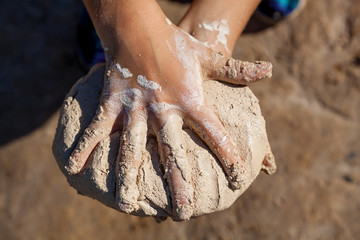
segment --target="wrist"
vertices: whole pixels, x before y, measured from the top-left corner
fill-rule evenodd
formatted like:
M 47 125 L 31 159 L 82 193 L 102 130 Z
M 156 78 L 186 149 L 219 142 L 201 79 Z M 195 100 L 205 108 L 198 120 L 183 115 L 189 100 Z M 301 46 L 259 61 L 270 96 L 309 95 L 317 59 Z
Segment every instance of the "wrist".
M 230 56 L 232 51 L 232 45 L 227 41 L 230 36 L 230 29 L 228 23 L 226 19 L 220 19 L 209 21 L 196 20 L 190 17 L 186 17 L 188 18 L 183 19 L 179 25 L 180 28 L 187 32 L 198 40 L 204 43 L 216 51 L 221 52 L 225 55 Z
M 238 38 L 245 27 L 250 17 L 260 2 L 260 0 L 224 0 L 220 1 L 216 0 L 195 0 L 178 26 L 183 29 L 200 41 L 207 42 L 214 50 L 219 51 L 226 55 L 230 55 Z
M 166 20 L 165 22 L 166 17 L 158 5 L 155 0 L 115 0 L 111 1 L 91 0 L 84 0 L 84 1 L 104 48 L 108 49 L 108 53 L 112 56 L 118 55 L 122 49 L 130 48 L 131 49 L 142 47 L 150 45 L 165 34 Z

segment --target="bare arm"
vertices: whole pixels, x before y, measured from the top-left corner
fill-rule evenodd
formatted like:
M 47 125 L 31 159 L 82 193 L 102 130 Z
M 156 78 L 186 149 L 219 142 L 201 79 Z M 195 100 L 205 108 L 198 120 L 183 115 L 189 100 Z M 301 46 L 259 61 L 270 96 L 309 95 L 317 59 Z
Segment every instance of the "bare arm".
M 212 48 L 217 51 L 219 51 L 226 55 L 230 56 L 237 39 L 245 27 L 249 19 L 261 0 L 195 0 L 178 26 L 183 29 L 201 41 L 210 43 Z

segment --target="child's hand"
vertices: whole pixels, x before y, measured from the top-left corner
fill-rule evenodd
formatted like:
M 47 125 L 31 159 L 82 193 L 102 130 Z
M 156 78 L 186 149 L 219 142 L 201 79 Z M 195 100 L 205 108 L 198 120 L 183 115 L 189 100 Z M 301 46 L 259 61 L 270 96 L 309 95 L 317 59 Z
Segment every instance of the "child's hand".
M 206 103 L 203 93 L 202 83 L 207 80 L 214 79 L 236 84 L 246 84 L 270 75 L 272 68 L 271 64 L 266 62 L 249 63 L 227 58 L 206 46 L 172 24 L 167 20 L 155 1 L 132 1 L 121 0 L 117 1 L 85 1 L 99 35 L 107 54 L 106 72 L 101 102 L 96 115 L 79 140 L 70 157 L 67 169 L 70 174 L 76 174 L 81 171 L 94 148 L 105 136 L 122 129 L 121 145 L 116 169 L 117 180 L 116 198 L 121 211 L 131 212 L 137 209 L 138 189 L 137 185 L 138 170 L 142 160 L 142 153 L 145 149 L 148 134 L 155 134 L 158 141 L 160 154 L 171 193 L 173 209 L 179 219 L 190 219 L 193 211 L 193 191 L 188 160 L 186 156 L 186 149 L 180 133 L 184 124 L 193 129 L 207 144 L 216 155 L 221 163 L 233 188 L 240 188 L 243 170 L 243 163 L 222 124 Z
M 159 145 L 159 151 L 165 171 L 165 175 L 171 190 L 174 210 L 180 219 L 187 219 L 191 217 L 192 213 L 193 192 L 189 166 L 186 156 L 186 149 L 180 133 L 184 124 L 193 129 L 207 144 L 216 155 L 221 163 L 233 188 L 241 188 L 242 161 L 228 134 L 217 117 L 206 104 L 203 94 L 202 82 L 211 79 L 217 79 L 236 84 L 245 84 L 258 80 L 271 74 L 272 66 L 268 62 L 249 63 L 227 58 L 209 48 L 173 25 L 166 23 L 162 38 L 155 41 L 147 47 L 142 48 L 136 47 L 122 48 L 121 52 L 107 63 L 107 71 L 104 81 L 104 89 L 100 106 L 96 115 L 80 139 L 70 158 L 67 168 L 70 174 L 77 174 L 82 170 L 89 156 L 98 143 L 106 136 L 115 131 L 122 129 L 123 133 L 117 168 L 117 201 L 121 210 L 129 212 L 137 209 L 136 202 L 138 196 L 137 185 L 138 169 L 142 160 L 142 153 L 145 149 L 148 134 L 156 134 Z

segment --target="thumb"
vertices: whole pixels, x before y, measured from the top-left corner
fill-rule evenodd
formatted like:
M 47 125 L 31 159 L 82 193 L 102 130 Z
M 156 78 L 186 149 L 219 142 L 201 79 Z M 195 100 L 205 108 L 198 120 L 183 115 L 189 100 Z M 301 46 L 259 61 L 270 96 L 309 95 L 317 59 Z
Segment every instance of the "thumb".
M 271 63 L 266 61 L 258 61 L 252 62 L 242 61 L 231 58 L 226 57 L 219 53 L 215 53 L 213 52 L 211 60 L 206 69 L 210 78 L 234 84 L 248 84 L 262 79 L 266 77 L 270 78 L 272 75 L 272 69 L 273 67 Z

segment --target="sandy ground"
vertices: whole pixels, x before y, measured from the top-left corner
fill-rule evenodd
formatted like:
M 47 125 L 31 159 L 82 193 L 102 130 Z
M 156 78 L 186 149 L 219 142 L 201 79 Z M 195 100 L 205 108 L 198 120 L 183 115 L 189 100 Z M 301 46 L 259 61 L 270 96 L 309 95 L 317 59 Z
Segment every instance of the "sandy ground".
M 75 34 L 76 20 L 80 11 L 80 2 L 70 0 L 54 1 L 32 0 L 27 1 L 13 0 L 0 3 L 0 46 L 1 52 L 0 67 L 0 239 L 238 239 L 360 239 L 360 1 L 344 0 L 324 0 L 310 1 L 300 16 L 259 33 L 244 35 L 239 41 L 233 56 L 238 58 L 252 60 L 260 59 L 272 61 L 275 67 L 272 79 L 255 84 L 252 88 L 260 101 L 267 124 L 269 139 L 277 159 L 278 171 L 273 177 L 261 174 L 247 192 L 228 210 L 180 223 L 168 220 L 158 225 L 152 218 L 141 218 L 124 215 L 108 208 L 91 199 L 79 195 L 69 186 L 57 167 L 51 152 L 51 144 L 55 130 L 59 107 L 70 86 L 84 73 L 77 62 L 75 47 Z M 161 1 L 172 20 L 177 21 L 186 7 Z

